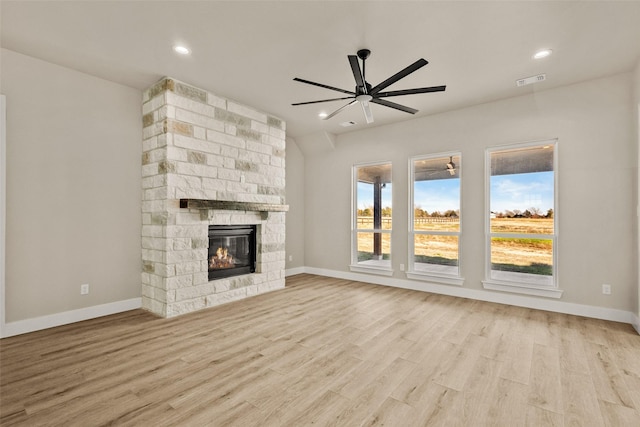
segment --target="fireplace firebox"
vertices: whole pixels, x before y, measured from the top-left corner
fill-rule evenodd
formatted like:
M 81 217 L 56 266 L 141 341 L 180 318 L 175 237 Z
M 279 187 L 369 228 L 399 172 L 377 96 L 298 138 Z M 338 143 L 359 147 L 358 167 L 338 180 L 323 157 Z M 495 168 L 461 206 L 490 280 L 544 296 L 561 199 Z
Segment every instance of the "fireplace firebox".
M 222 278 L 253 273 L 255 272 L 256 256 L 256 225 L 209 225 L 208 274 L 210 280 L 214 280 Z

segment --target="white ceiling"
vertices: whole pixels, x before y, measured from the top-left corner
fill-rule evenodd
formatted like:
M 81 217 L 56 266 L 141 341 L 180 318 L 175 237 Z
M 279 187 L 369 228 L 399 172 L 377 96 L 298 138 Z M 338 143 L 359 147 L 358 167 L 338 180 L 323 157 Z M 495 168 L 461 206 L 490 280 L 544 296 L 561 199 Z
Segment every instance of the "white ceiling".
M 330 112 L 347 103 L 343 101 L 295 107 L 290 103 L 340 97 L 340 93 L 292 81 L 297 77 L 353 91 L 355 85 L 347 57 L 363 47 L 373 51 L 366 67 L 367 80 L 373 86 L 422 57 L 430 64 L 386 89 L 391 90 L 447 84 L 446 92 L 395 97 L 389 100 L 421 110 L 415 116 L 373 104 L 374 126 L 409 119 L 632 70 L 640 57 L 640 1 L 569 2 L 399 1 L 75 1 L 0 1 L 2 47 L 142 90 L 166 75 L 284 118 L 289 135 L 294 137 L 321 131 L 337 134 L 367 127 L 360 107 L 355 104 L 328 121 L 318 120 L 319 111 Z M 547 81 L 517 89 L 515 80 L 546 72 Z M 193 49 L 189 58 L 176 55 L 171 47 L 179 42 Z M 553 55 L 543 60 L 532 60 L 533 53 L 540 48 L 553 48 Z M 346 129 L 340 123 L 351 120 L 359 124 Z

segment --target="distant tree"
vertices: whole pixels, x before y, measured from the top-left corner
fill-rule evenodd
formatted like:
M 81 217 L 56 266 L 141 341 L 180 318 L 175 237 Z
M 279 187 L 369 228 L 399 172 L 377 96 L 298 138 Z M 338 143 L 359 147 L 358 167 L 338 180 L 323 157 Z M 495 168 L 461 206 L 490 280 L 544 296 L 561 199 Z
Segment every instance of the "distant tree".
M 419 207 L 415 207 L 417 208 L 414 208 L 414 217 L 418 218 L 422 218 L 427 217 L 429 216 L 428 212 L 424 210 Z
M 554 218 L 554 212 L 552 208 L 549 208 L 545 216 L 547 218 Z
M 361 216 L 371 216 L 373 215 L 372 210 L 372 208 L 368 207 L 367 208 L 358 210 L 358 215 Z
M 438 211 L 433 211 L 430 216 L 433 217 L 440 217 L 443 215 Z
M 515 209 L 513 210 L 514 216 L 512 217 L 521 218 L 522 216 L 522 211 L 519 210 L 519 209 Z
M 514 212 L 510 210 L 506 210 L 503 217 L 512 218 L 516 215 L 515 212 Z
M 452 217 L 457 218 L 458 216 L 458 214 L 453 210 L 446 210 L 443 215 L 446 217 Z
M 542 217 L 542 212 L 540 208 L 535 207 L 531 207 L 528 209 L 531 214 L 532 217 L 534 218 L 538 218 Z
M 532 213 L 531 213 L 528 208 L 527 210 L 525 210 L 523 214 L 521 215 L 526 218 L 530 218 L 532 217 Z
M 392 208 L 387 206 L 382 209 L 382 216 L 385 217 L 391 217 L 392 215 Z

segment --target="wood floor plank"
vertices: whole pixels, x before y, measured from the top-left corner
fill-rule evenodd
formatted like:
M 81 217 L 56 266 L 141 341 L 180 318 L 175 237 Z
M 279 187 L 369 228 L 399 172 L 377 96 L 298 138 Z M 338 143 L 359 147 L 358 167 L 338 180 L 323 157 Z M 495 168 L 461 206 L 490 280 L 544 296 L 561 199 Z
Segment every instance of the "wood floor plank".
M 563 403 L 559 354 L 557 349 L 546 345 L 534 344 L 532 363 L 529 385 L 530 385 L 528 399 L 529 405 L 538 407 L 545 410 L 554 412 L 558 414 L 562 414 Z
M 0 426 L 79 425 L 170 426 L 179 425 L 251 426 L 362 425 L 423 426 L 428 425 L 467 426 L 640 425 L 640 338 L 630 325 L 515 307 L 307 274 L 287 277 L 285 289 L 170 319 L 162 319 L 140 309 L 0 340 Z

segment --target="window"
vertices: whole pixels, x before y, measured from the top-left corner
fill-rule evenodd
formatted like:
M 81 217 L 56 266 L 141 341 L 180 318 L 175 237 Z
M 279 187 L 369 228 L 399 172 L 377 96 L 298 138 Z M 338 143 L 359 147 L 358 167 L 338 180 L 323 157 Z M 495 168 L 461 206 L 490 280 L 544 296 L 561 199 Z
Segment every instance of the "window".
M 353 170 L 353 192 L 352 225 L 352 255 L 351 270 L 388 275 L 392 275 L 391 264 L 392 201 L 391 163 L 374 164 L 355 166 Z
M 486 155 L 486 163 L 488 208 L 486 225 L 487 231 L 487 276 L 484 282 L 484 288 L 559 298 L 563 292 L 557 289 L 556 256 L 557 251 L 556 238 L 557 233 L 556 208 L 556 140 L 488 149 Z
M 410 159 L 410 202 L 410 252 L 407 276 L 413 279 L 435 281 L 448 284 L 462 285 L 463 280 L 460 276 L 459 252 L 461 231 L 460 196 L 461 154 L 457 153 L 442 153 L 437 155 L 417 157 Z

